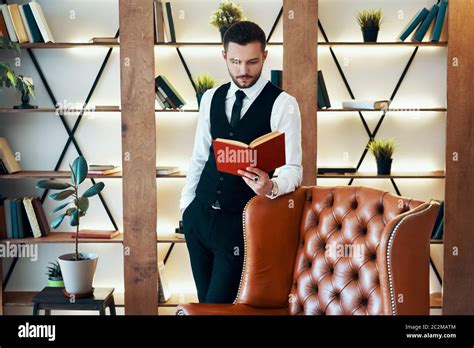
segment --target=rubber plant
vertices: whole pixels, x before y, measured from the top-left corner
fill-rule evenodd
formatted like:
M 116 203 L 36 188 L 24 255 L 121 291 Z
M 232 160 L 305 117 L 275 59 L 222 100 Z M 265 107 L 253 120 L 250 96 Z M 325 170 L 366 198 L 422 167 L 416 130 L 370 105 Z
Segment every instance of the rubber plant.
M 82 260 L 78 250 L 78 246 L 79 242 L 78 238 L 80 225 L 80 219 L 86 215 L 89 207 L 89 198 L 99 194 L 106 185 L 101 182 L 97 183 L 90 187 L 81 195 L 79 193 L 80 186 L 87 177 L 88 169 L 88 165 L 84 157 L 78 156 L 70 166 L 71 172 L 71 183 L 61 182 L 54 180 L 42 180 L 37 183 L 37 188 L 53 190 L 60 190 L 59 192 L 50 194 L 48 197 L 56 201 L 63 201 L 69 198 L 69 201 L 53 209 L 51 213 L 55 213 L 65 209 L 51 224 L 51 228 L 57 229 L 66 217 L 69 217 L 70 225 L 76 227 L 75 244 L 75 260 Z

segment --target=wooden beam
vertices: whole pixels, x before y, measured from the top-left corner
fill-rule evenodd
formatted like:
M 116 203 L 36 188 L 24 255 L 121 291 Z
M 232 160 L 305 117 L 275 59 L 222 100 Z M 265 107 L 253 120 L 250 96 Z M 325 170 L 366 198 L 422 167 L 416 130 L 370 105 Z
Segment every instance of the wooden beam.
M 156 141 L 154 83 L 154 47 L 153 0 L 120 0 L 119 6 L 120 14 L 120 47 L 122 134 L 123 200 L 125 297 L 125 313 L 134 315 L 139 314 L 156 315 L 158 302 L 156 225 L 157 217 L 156 172 Z
M 283 43 L 283 87 L 286 91 L 297 99 L 301 113 L 302 133 L 302 150 L 303 180 L 302 185 L 316 185 L 317 127 L 316 112 L 317 108 L 317 60 L 318 20 L 317 0 L 284 0 L 283 11 L 283 26 L 284 30 Z
M 448 14 L 449 18 L 448 67 L 448 100 L 447 129 L 445 202 L 446 206 L 444 244 L 443 314 L 451 315 L 462 314 L 474 314 L 474 240 L 472 215 L 474 210 L 474 124 L 472 116 L 474 112 L 474 103 L 472 82 L 474 78 L 474 72 L 472 68 L 474 64 L 474 31 L 465 23 L 470 23 L 474 15 L 474 1 L 450 1 Z

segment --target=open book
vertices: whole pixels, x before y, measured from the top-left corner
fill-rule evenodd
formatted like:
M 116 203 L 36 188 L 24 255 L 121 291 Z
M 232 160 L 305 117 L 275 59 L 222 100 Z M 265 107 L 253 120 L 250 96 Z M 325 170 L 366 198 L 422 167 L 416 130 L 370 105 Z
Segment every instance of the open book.
M 217 167 L 219 171 L 241 176 L 236 172 L 240 169 L 246 170 L 246 167 L 255 167 L 268 173 L 281 166 L 286 163 L 285 152 L 285 134 L 278 131 L 273 131 L 257 138 L 248 145 L 242 142 L 230 139 L 216 138 L 213 142 L 214 153 Z

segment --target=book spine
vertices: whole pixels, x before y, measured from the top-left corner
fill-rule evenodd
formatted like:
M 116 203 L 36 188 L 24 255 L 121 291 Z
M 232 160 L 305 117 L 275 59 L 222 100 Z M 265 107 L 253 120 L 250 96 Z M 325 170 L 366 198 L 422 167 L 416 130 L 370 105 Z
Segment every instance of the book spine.
M 164 31 L 164 22 L 163 9 L 161 1 L 155 1 L 155 8 L 156 20 L 157 20 L 156 24 L 157 36 L 157 40 L 160 44 L 165 42 Z
M 425 19 L 429 12 L 429 10 L 425 8 L 424 8 L 416 14 L 399 36 L 398 41 L 405 41 L 406 39 L 420 24 Z
M 32 2 L 29 4 L 41 33 L 45 43 L 50 42 L 55 43 L 54 39 L 47 22 L 41 7 L 38 2 Z
M 435 4 L 431 9 L 429 13 L 426 17 L 416 33 L 412 39 L 412 41 L 417 42 L 422 42 L 425 35 L 430 25 L 434 19 L 438 11 L 439 7 Z
M 8 10 L 8 6 L 5 4 L 0 5 L 0 6 L 8 32 L 10 40 L 10 41 L 14 42 L 18 42 L 18 38 L 17 37 L 13 26 L 12 19 Z
M 23 7 L 27 21 L 27 22 L 32 34 L 33 40 L 32 42 L 37 43 L 43 43 L 44 41 L 37 23 L 34 17 L 33 13 L 29 4 L 25 4 L 27 5 L 23 5 Z
M 33 35 L 30 27 L 27 20 L 26 15 L 24 8 L 27 5 L 20 5 L 19 8 L 21 17 L 28 37 L 28 41 L 30 42 L 34 42 Z
M 322 94 L 324 99 L 324 104 L 326 108 L 330 108 L 331 106 L 330 100 L 329 97 L 325 83 L 322 71 L 318 71 L 318 81 L 320 82 Z
M 26 197 L 23 201 L 24 206 L 29 222 L 30 223 L 33 235 L 34 238 L 38 238 L 41 237 L 41 230 L 35 213 L 32 204 L 32 198 Z
M 21 171 L 21 167 L 20 166 L 16 160 L 12 150 L 11 149 L 6 139 L 7 138 L 0 138 L 0 156 L 9 174 Z
M 173 109 L 177 109 L 177 108 L 173 101 L 167 94 L 161 86 L 158 88 L 159 93 L 164 97 L 166 101 L 169 105 L 169 107 Z
M 50 231 L 49 225 L 41 202 L 39 198 L 35 197 L 32 201 L 33 206 L 35 213 L 36 216 L 39 222 L 41 233 L 43 237 L 48 235 Z
M 157 77 L 158 81 L 158 85 L 163 88 L 163 89 L 177 107 L 177 108 L 181 108 L 185 103 L 184 99 L 182 97 L 177 91 L 167 78 L 163 75 L 160 75 Z
M 12 20 L 13 26 L 17 36 L 19 44 L 20 43 L 24 43 L 28 42 L 28 36 L 22 21 L 20 13 L 18 4 L 12 4 L 7 6 L 10 13 Z
M 166 8 L 168 20 L 169 28 L 170 28 L 171 42 L 176 42 L 176 40 L 174 24 L 172 12 L 171 4 L 170 2 L 166 2 Z
M 11 203 L 12 199 L 5 199 L 4 202 L 5 218 L 6 234 L 6 238 L 8 239 L 12 239 L 13 237 L 13 227 L 12 220 Z
M 0 36 L 2 36 L 6 38 L 9 38 L 8 29 L 7 29 L 5 21 L 3 15 L 2 11 L 0 9 Z
M 17 208 L 16 199 L 12 199 L 10 203 L 11 212 L 12 230 L 12 238 L 14 239 L 18 239 L 19 237 L 19 226 Z
M 435 25 L 432 33 L 431 40 L 433 42 L 438 42 L 440 39 L 441 34 L 445 18 L 448 3 L 447 0 L 442 0 L 439 6 L 438 14 L 437 15 Z
M 0 239 L 5 239 L 6 237 L 6 229 L 5 210 L 5 198 L 0 198 Z

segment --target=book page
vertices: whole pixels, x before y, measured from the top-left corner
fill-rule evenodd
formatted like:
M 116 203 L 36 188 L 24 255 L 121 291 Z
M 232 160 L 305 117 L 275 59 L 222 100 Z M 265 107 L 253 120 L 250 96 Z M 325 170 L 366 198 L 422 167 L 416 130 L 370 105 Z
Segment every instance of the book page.
M 283 133 L 278 131 L 275 131 L 268 133 L 257 138 L 251 142 L 249 146 L 251 147 L 255 147 L 278 136 Z
M 222 143 L 230 144 L 246 148 L 249 147 L 248 145 L 242 142 L 235 140 L 220 138 L 216 138 L 215 141 L 218 141 Z

